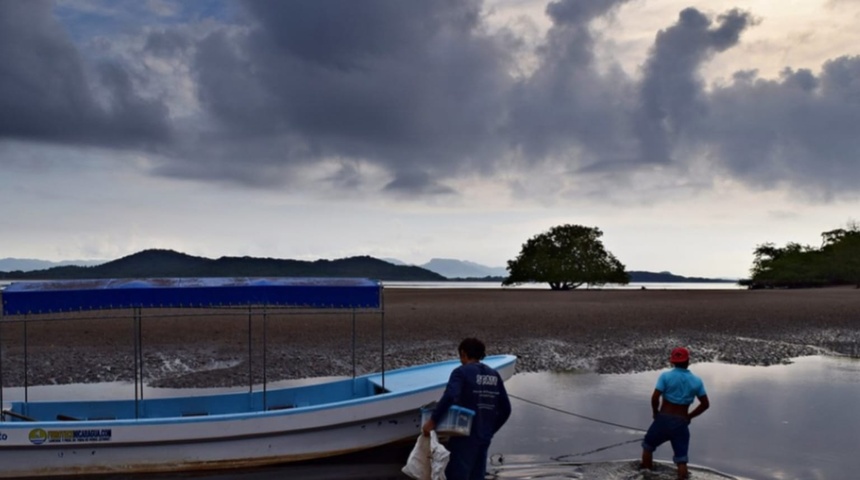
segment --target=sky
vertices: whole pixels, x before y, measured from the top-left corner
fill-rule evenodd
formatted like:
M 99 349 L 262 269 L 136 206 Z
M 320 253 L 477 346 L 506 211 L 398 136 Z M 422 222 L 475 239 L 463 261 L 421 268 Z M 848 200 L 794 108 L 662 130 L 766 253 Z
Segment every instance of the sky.
M 748 275 L 755 248 L 762 243 L 820 245 L 821 234 L 857 220 L 860 194 L 860 0 L 402 0 L 182 1 L 160 0 L 0 0 L 0 257 L 60 260 L 115 259 L 153 247 L 206 257 L 245 256 L 311 260 L 367 255 L 421 265 L 433 258 L 460 259 L 498 268 L 516 257 L 525 241 L 557 225 L 574 224 L 600 228 L 604 246 L 630 270 L 665 271 L 688 276 L 742 278 Z

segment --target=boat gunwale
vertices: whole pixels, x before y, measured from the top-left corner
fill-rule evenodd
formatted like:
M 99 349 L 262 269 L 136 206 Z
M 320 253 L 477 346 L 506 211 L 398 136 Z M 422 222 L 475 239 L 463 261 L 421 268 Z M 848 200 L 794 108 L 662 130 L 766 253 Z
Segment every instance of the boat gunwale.
M 358 406 L 371 402 L 375 403 L 385 400 L 392 400 L 438 388 L 447 383 L 447 377 L 435 383 L 401 390 L 390 390 L 374 395 L 369 395 L 343 400 L 276 410 L 258 410 L 245 412 L 209 414 L 196 416 L 172 416 L 117 419 L 83 420 L 66 421 L 62 420 L 12 421 L 0 421 L 0 425 L 7 429 L 11 428 L 20 429 L 71 427 L 106 427 L 164 425 L 181 425 L 197 423 L 211 423 L 298 415 L 328 410 Z M 450 365 L 452 370 L 459 364 L 459 360 L 451 360 L 407 367 L 385 372 L 386 382 L 390 382 L 392 377 L 403 376 L 423 370 L 440 369 Z M 269 396 L 279 391 L 298 388 L 324 386 L 334 383 L 353 383 L 357 381 L 366 381 L 378 385 L 373 379 L 381 377 L 380 373 L 370 373 L 358 377 L 336 380 L 330 383 L 323 383 L 306 386 L 290 386 L 266 391 Z M 515 364 L 518 357 L 508 354 L 488 356 L 485 360 L 491 360 L 495 369 L 503 369 Z M 187 397 L 174 397 L 180 401 L 185 398 L 194 398 L 217 399 L 221 397 L 259 394 L 263 392 L 226 392 L 216 394 L 198 395 Z M 28 404 L 55 403 L 59 406 L 65 404 L 94 403 L 90 401 L 50 402 L 29 401 Z M 122 399 L 118 400 L 103 400 L 107 402 L 115 401 L 133 403 L 135 399 Z M 142 402 L 151 401 L 145 398 Z

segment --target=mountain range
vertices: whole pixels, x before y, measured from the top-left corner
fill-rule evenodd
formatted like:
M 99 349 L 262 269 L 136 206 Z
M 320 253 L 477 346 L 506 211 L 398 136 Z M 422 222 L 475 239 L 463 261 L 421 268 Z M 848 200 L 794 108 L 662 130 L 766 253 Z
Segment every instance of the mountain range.
M 170 250 L 149 249 L 112 261 L 100 261 L 94 260 L 53 262 L 41 260 L 8 258 L 0 259 L 0 279 L 67 279 L 96 278 L 164 277 L 275 276 L 358 277 L 367 277 L 390 281 L 425 281 L 470 280 L 499 281 L 508 274 L 504 267 L 490 267 L 463 260 L 435 258 L 421 265 L 409 265 L 399 260 L 390 258 L 380 259 L 367 256 L 361 256 L 332 260 L 305 261 L 254 257 L 222 257 L 215 259 L 194 256 Z M 678 276 L 668 272 L 630 271 L 631 282 L 733 282 L 736 280 Z
M 365 277 L 393 281 L 445 281 L 444 276 L 416 266 L 397 265 L 367 256 L 360 256 L 341 259 L 308 261 L 247 257 L 223 257 L 212 259 L 184 254 L 170 250 L 150 249 L 111 261 L 91 266 L 63 265 L 40 270 L 26 271 L 0 271 L 0 278 L 25 280 L 30 279 L 134 278 L 139 277 L 272 277 L 282 276 L 303 277 Z
M 416 266 L 432 271 L 450 279 L 461 278 L 505 277 L 508 273 L 505 267 L 490 267 L 473 262 L 460 260 L 439 258 L 434 258 L 427 262 Z M 389 258 L 383 259 L 395 265 L 405 265 L 407 264 L 397 259 Z
M 109 262 L 106 260 L 66 260 L 57 262 L 35 259 L 7 258 L 2 258 L 0 261 L 0 272 L 23 271 L 25 272 L 37 270 L 43 270 L 55 267 L 66 266 L 93 266 Z

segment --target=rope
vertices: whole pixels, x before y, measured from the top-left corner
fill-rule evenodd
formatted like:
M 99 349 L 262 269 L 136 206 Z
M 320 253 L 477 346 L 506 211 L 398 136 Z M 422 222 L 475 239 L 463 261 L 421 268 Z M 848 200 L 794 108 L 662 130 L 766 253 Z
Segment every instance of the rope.
M 531 400 L 514 395 L 509 393 L 508 396 L 529 404 L 586 420 L 639 432 L 646 432 L 646 430 L 639 428 L 607 421 L 579 414 L 547 405 Z M 563 455 L 549 458 L 554 462 L 560 462 L 570 458 L 588 455 L 631 443 L 637 442 L 641 442 L 643 438 L 638 438 L 631 440 L 621 442 L 584 452 Z M 491 455 L 490 462 L 494 465 L 500 465 L 504 464 L 504 455 L 501 454 Z
M 647 430 L 639 428 L 611 422 L 571 412 L 523 398 L 509 393 L 508 396 L 527 403 L 572 416 L 591 421 L 617 427 L 623 428 L 645 433 Z
M 550 461 L 557 463 L 561 462 L 562 463 L 571 458 L 589 455 L 620 446 L 636 442 L 642 442 L 642 437 L 638 438 L 605 446 L 588 451 L 550 457 Z M 490 456 L 490 464 L 496 466 L 506 465 L 504 454 L 498 453 L 500 454 L 494 454 Z M 536 465 L 533 461 L 529 465 Z
M 566 459 L 576 457 L 588 455 L 613 448 L 631 443 L 637 442 L 641 442 L 643 438 L 637 438 L 635 439 L 626 441 L 602 447 L 589 451 L 571 454 L 567 454 L 554 457 L 550 457 L 550 459 L 557 462 L 561 462 Z

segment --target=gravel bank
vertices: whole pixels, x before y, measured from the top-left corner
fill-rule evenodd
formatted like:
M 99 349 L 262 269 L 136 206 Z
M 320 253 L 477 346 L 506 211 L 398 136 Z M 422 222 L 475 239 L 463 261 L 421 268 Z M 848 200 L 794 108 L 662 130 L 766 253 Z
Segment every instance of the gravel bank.
M 669 349 L 679 344 L 690 347 L 694 361 L 713 361 L 749 365 L 783 364 L 800 355 L 829 354 L 860 356 L 860 291 L 851 287 L 789 291 L 701 290 L 592 290 L 557 292 L 547 290 L 445 289 L 388 289 L 385 293 L 385 361 L 387 369 L 452 358 L 460 338 L 474 335 L 484 340 L 490 353 L 511 353 L 519 356 L 518 371 L 568 370 L 585 369 L 603 373 L 623 373 L 664 368 Z M 157 312 L 161 318 L 145 316 L 141 333 L 144 345 L 144 375 L 149 385 L 167 387 L 200 387 L 248 385 L 249 379 L 272 381 L 313 376 L 353 374 L 351 316 L 281 316 L 269 313 L 264 332 L 262 315 L 219 311 L 194 311 L 202 315 L 189 316 L 187 311 Z M 130 311 L 118 318 L 109 318 L 102 314 L 64 314 L 64 321 L 29 321 L 26 329 L 12 317 L 4 317 L 1 331 L 3 387 L 25 384 L 23 338 L 27 335 L 27 383 L 31 385 L 133 380 L 134 329 Z M 381 361 L 379 316 L 357 316 L 355 373 L 376 371 Z M 268 368 L 262 370 L 264 356 Z

